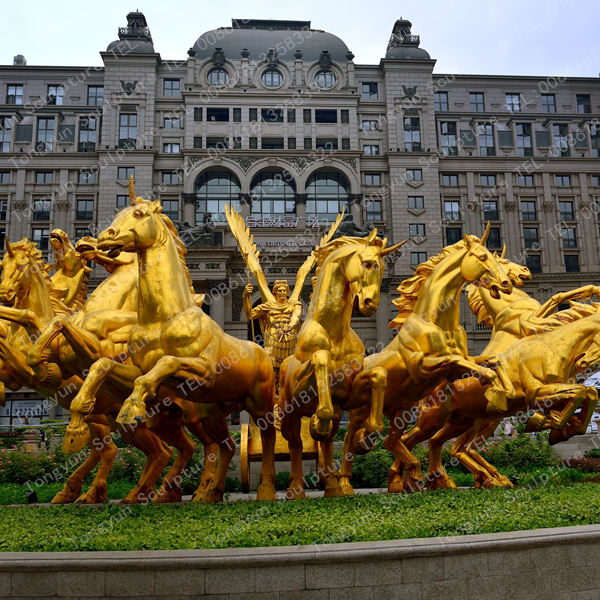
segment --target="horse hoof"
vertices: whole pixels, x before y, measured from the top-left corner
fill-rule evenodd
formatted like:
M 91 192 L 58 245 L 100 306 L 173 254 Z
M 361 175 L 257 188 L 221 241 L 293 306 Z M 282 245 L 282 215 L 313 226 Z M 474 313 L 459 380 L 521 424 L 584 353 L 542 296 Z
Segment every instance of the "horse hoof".
M 181 488 L 177 486 L 172 487 L 172 488 L 167 485 L 163 484 L 158 491 L 156 496 L 153 498 L 152 502 L 158 504 L 165 503 L 182 502 L 182 495 Z
M 138 400 L 133 399 L 125 401 L 122 407 L 117 418 L 117 422 L 122 424 L 129 425 L 141 422 L 146 418 L 145 404 Z
M 345 496 L 342 486 L 338 485 L 336 486 L 326 486 L 324 494 L 324 498 L 343 497 Z
M 107 488 L 106 484 L 99 484 L 92 488 L 87 492 L 80 496 L 75 502 L 77 504 L 93 504 L 106 502 L 108 500 L 107 495 Z
M 301 499 L 305 499 L 306 495 L 305 491 L 302 486 L 297 486 L 291 485 L 287 489 L 285 495 L 285 501 L 292 500 Z
M 333 428 L 333 424 L 332 420 L 324 421 L 320 420 L 315 414 L 311 417 L 309 429 L 311 436 L 315 441 L 326 441 L 331 437 L 331 433 Z
M 343 477 L 345 478 L 340 478 L 340 484 L 344 493 L 345 496 L 351 496 L 356 495 L 355 491 L 350 483 L 349 478 Z
M 457 489 L 457 486 L 453 480 L 447 475 L 443 475 L 439 473 L 428 473 L 427 478 L 427 490 L 431 491 L 439 489 Z
M 82 482 L 73 482 L 67 481 L 65 487 L 59 492 L 54 497 L 51 502 L 53 504 L 65 504 L 73 502 L 81 495 L 82 486 Z
M 483 488 L 487 488 L 488 489 L 494 487 L 503 487 L 502 483 L 500 481 L 495 478 L 490 476 L 483 481 L 482 486 Z
M 223 501 L 223 492 L 217 489 L 210 490 L 205 490 L 195 495 L 192 502 L 214 503 L 221 502 Z
M 271 483 L 262 483 L 258 486 L 257 493 L 257 501 L 276 501 L 277 499 L 276 491 L 274 485 Z
M 401 493 L 404 491 L 403 484 L 403 479 L 398 474 L 393 480 L 388 482 L 388 493 Z

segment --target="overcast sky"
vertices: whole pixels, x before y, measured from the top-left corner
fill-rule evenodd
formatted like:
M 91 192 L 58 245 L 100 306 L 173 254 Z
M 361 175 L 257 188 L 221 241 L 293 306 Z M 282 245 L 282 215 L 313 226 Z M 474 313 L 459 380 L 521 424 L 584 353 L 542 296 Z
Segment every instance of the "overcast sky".
M 134 1 L 128 5 L 121 0 L 104 0 L 100 3 L 77 0 L 60 0 L 49 3 L 45 0 L 28 0 L 26 18 L 11 21 L 3 29 L 0 47 L 0 64 L 12 64 L 14 54 L 24 54 L 29 65 L 92 66 L 102 64 L 99 52 L 117 37 L 117 27 L 126 25 L 126 12 L 138 9 L 146 15 L 156 48 L 163 59 L 185 59 L 187 50 L 203 32 L 231 24 L 231 18 L 291 19 L 310 20 L 313 28 L 325 30 L 343 39 L 356 56 L 355 63 L 377 64 L 384 55 L 393 24 L 401 16 L 413 22 L 412 32 L 421 35 L 421 45 L 437 62 L 434 72 L 518 75 L 560 75 L 597 77 L 600 71 L 599 0 L 334 0 L 303 0 L 299 2 L 222 0 L 217 1 L 181 0 L 169 3 L 162 0 Z

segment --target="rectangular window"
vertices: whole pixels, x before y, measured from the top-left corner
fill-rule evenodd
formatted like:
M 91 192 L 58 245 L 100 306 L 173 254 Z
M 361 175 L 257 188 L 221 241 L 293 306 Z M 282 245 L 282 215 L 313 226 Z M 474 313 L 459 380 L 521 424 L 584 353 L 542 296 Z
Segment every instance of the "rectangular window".
M 311 109 L 303 109 L 303 122 L 306 123 L 311 123 L 312 121 Z
M 480 156 L 496 156 L 495 150 L 493 125 L 490 124 L 478 123 L 479 142 Z
M 600 176 L 596 175 L 595 175 L 593 176 L 592 177 L 592 185 L 595 186 L 600 186 Z M 1 182 L 3 182 L 2 180 Z
M 457 155 L 456 126 L 456 122 L 440 122 L 441 140 L 441 148 L 444 155 L 454 156 Z
M 422 263 L 426 262 L 427 258 L 426 252 L 411 252 L 411 265 L 416 266 Z
M 79 135 L 78 152 L 95 152 L 97 145 L 97 135 L 99 131 L 98 120 L 96 117 L 82 117 L 79 122 Z
M 338 142 L 337 138 L 316 138 L 316 149 L 323 149 L 329 152 L 333 151 L 338 149 Z
M 462 233 L 462 228 L 456 227 L 446 228 L 446 237 L 447 245 L 452 245 L 457 243 L 463 238 Z
M 49 245 L 49 237 L 50 233 L 49 229 L 43 228 L 32 228 L 32 241 L 37 243 L 37 247 L 41 250 L 47 250 Z
M 542 113 L 556 113 L 556 109 L 555 98 L 554 94 L 542 94 L 541 97 Z
M 297 141 L 295 137 L 292 137 L 288 138 L 288 149 L 293 150 L 295 150 L 297 147 Z
M 382 202 L 374 200 L 375 201 L 367 201 L 367 220 L 374 221 L 383 220 L 382 207 Z
M 406 177 L 408 181 L 421 181 L 422 179 L 422 170 L 420 169 L 407 169 L 406 172 Z
M 202 107 L 194 107 L 194 121 L 197 122 L 201 122 L 202 120 Z
M 206 148 L 213 148 L 222 150 L 223 149 L 228 149 L 229 145 L 228 144 L 228 138 L 224 138 L 208 137 L 206 140 Z M 256 138 L 249 138 L 252 143 L 252 139 L 256 140 Z
M 104 88 L 103 86 L 88 86 L 88 91 L 87 104 L 95 106 L 102 106 L 103 102 Z
M 576 95 L 577 107 L 577 112 L 580 114 L 588 114 L 592 112 L 591 108 L 591 104 L 590 95 Z
M 526 227 L 528 228 L 523 228 L 523 232 L 525 247 L 529 249 L 534 248 L 539 249 L 539 242 L 538 227 Z
M 178 184 L 179 182 L 179 176 L 177 172 L 162 172 L 162 183 L 167 184 Z
M 180 96 L 180 79 L 164 79 L 163 95 L 168 96 Z
M 516 113 L 520 111 L 520 94 L 507 93 L 505 94 L 506 106 L 508 112 Z
M 574 206 L 572 201 L 559 201 L 559 205 L 560 217 L 561 221 L 571 221 L 575 220 L 574 211 Z
M 86 237 L 90 237 L 91 235 L 90 231 L 88 227 L 76 227 L 75 230 L 75 236 L 76 240 L 80 240 L 82 238 Z
M 442 174 L 442 185 L 447 186 L 458 186 L 458 175 L 456 174 Z
M 94 217 L 94 199 L 78 199 L 77 201 L 76 220 L 92 220 Z
M 50 198 L 44 198 L 35 200 L 34 201 L 33 220 L 40 221 L 46 221 L 50 220 L 51 202 Z
M 378 82 L 362 82 L 362 99 L 368 99 L 373 100 L 378 99 Z
M 523 221 L 537 221 L 536 201 L 521 201 L 521 205 L 522 217 Z
M 425 224 L 409 224 L 409 236 L 411 237 L 415 237 L 419 236 L 424 237 L 425 235 Z
M 49 85 L 48 88 L 47 100 L 47 104 L 52 105 L 63 105 L 64 101 L 64 88 L 60 85 Z
M 341 123 L 344 123 L 348 124 L 349 122 L 349 110 L 347 109 L 341 109 Z
M 380 185 L 381 183 L 381 174 L 379 173 L 365 173 L 365 185 Z
M 592 157 L 600 157 L 600 125 L 591 125 L 590 128 L 591 145 L 592 151 Z
M 193 139 L 193 147 L 196 149 L 201 149 L 202 147 L 202 137 L 200 136 L 195 136 Z
M 525 186 L 529 187 L 534 186 L 534 176 L 532 175 L 519 175 L 518 178 L 518 185 L 521 186 Z
M 459 201 L 444 201 L 445 215 L 445 219 L 448 221 L 456 221 L 460 220 L 460 205 Z
M 119 209 L 122 209 L 126 207 L 129 203 L 129 196 L 127 195 L 117 195 L 116 207 Z
M 337 123 L 337 110 L 320 110 L 316 109 L 315 112 L 315 123 Z
M 240 123 L 241 121 L 241 108 L 233 108 L 233 122 Z
M 497 201 L 483 201 L 484 220 L 499 220 L 498 203 Z
M 164 120 L 164 127 L 165 129 L 176 128 L 180 128 L 180 119 L 178 118 L 173 118 L 165 117 Z
M 378 122 L 375 120 L 372 120 L 368 121 L 362 121 L 362 127 L 364 131 L 373 131 L 378 130 Z
M 295 123 L 296 121 L 296 110 L 294 109 L 288 109 L 287 112 L 287 119 L 288 123 Z
M 578 255 L 569 255 L 565 254 L 564 256 L 565 262 L 566 272 L 579 272 L 580 270 L 579 263 L 579 259 Z
M 278 150 L 284 150 L 284 142 L 283 138 L 261 138 L 261 149 Z
M 10 152 L 11 133 L 12 125 L 12 117 L 0 117 L 0 152 Z
M 449 111 L 448 102 L 448 92 L 435 92 L 434 95 L 434 111 Z
M 80 171 L 78 175 L 78 183 L 81 184 L 94 184 L 95 182 L 95 173 L 91 172 Z
M 163 212 L 162 214 L 166 215 L 169 219 L 174 220 L 178 220 L 179 216 L 179 212 L 178 207 L 179 204 L 177 199 L 162 199 L 161 202 L 163 208 Z
M 527 254 L 526 259 L 526 265 L 529 269 L 532 274 L 537 274 L 542 273 L 541 261 L 541 257 L 538 255 L 531 255 Z
M 38 118 L 38 125 L 36 149 L 39 152 L 52 152 L 54 136 L 54 118 Z
M 207 122 L 229 122 L 229 108 L 207 108 Z
M 261 109 L 261 121 L 268 123 L 284 123 L 284 116 L 283 109 L 278 109 L 270 108 L 268 109 Z
M 554 150 L 553 154 L 557 157 L 566 157 L 570 156 L 568 138 L 569 134 L 569 130 L 568 125 L 564 124 L 560 124 L 558 125 L 553 125 L 554 145 Z
M 518 156 L 533 156 L 532 147 L 531 124 L 516 124 L 517 150 Z
M 0 184 L 9 184 L 10 182 L 10 172 L 6 171 L 7 172 L 0 172 Z
M 403 121 L 404 123 L 404 149 L 408 152 L 421 152 L 420 122 L 420 119 L 413 117 L 404 117 Z
M 487 175 L 481 174 L 480 177 L 481 186 L 495 186 L 496 184 L 496 176 L 494 175 Z
M 119 148 L 135 148 L 137 139 L 137 114 L 120 114 L 119 123 Z
M 561 228 L 561 236 L 563 240 L 563 248 L 577 248 L 577 241 L 576 228 L 575 227 L 571 228 Z
M 166 153 L 180 153 L 180 144 L 178 143 L 164 143 L 163 146 L 163 152 Z
M 408 196 L 408 207 L 411 209 L 423 209 L 424 207 L 424 198 L 421 196 Z
M 557 186 L 566 187 L 570 187 L 571 185 L 571 179 L 570 175 L 556 175 L 556 184 Z
M 42 184 L 47 183 L 52 183 L 53 179 L 53 172 L 36 172 L 36 183 L 41 183 Z
M 370 156 L 379 155 L 379 145 L 364 145 L 363 148 L 363 154 L 366 156 Z
M 118 167 L 118 179 L 123 180 L 129 180 L 131 176 L 135 177 L 135 167 Z
M 500 233 L 500 228 L 494 228 L 490 228 L 488 239 L 486 245 L 487 249 L 499 249 L 502 247 L 502 243 Z
M 19 84 L 13 85 L 7 85 L 7 91 L 6 104 L 11 105 L 23 105 L 23 85 Z
M 484 93 L 470 93 L 470 110 L 474 112 L 485 112 L 484 101 Z

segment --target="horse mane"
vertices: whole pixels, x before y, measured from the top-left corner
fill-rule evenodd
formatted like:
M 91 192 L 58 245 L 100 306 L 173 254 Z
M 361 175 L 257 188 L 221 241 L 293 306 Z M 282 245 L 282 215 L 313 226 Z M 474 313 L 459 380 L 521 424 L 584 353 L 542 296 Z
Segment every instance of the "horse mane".
M 82 309 L 87 299 L 88 294 L 89 282 L 89 276 L 88 276 L 92 269 L 84 265 L 84 274 L 82 278 L 81 283 L 75 296 L 71 304 L 70 310 L 76 309 L 77 311 Z
M 179 233 L 169 217 L 163 214 L 159 215 L 174 240 L 181 262 L 185 277 L 192 295 L 196 294 L 186 261 L 185 256 L 187 253 L 187 249 L 185 245 L 181 240 Z
M 316 271 L 315 276 L 318 277 L 321 269 L 328 257 L 335 251 L 340 248 L 351 245 L 359 245 L 361 244 L 368 245 L 367 238 L 362 238 L 343 236 L 325 244 L 322 246 L 316 248 L 313 252 L 316 259 Z M 376 236 L 372 242 L 372 245 L 383 247 L 383 241 Z
M 478 324 L 482 323 L 489 328 L 493 328 L 494 324 L 494 321 L 492 317 L 489 313 L 482 300 L 479 291 L 479 287 L 472 284 L 466 287 L 468 294 L 468 301 L 469 307 L 473 314 L 476 315 Z
M 391 302 L 397 308 L 398 312 L 397 316 L 390 322 L 389 327 L 395 329 L 400 329 L 408 316 L 412 311 L 420 293 L 425 283 L 428 279 L 437 265 L 441 263 L 446 257 L 466 248 L 464 239 L 450 246 L 447 246 L 439 253 L 418 266 L 413 277 L 402 282 L 397 289 L 401 296 Z M 468 236 L 471 242 L 479 242 L 480 240 L 475 236 Z
M 600 303 L 593 302 L 589 304 L 573 301 L 569 301 L 571 308 L 553 313 L 544 319 L 534 317 L 527 320 L 527 333 L 528 335 L 545 333 L 568 323 L 570 323 L 586 317 L 598 314 L 600 307 Z

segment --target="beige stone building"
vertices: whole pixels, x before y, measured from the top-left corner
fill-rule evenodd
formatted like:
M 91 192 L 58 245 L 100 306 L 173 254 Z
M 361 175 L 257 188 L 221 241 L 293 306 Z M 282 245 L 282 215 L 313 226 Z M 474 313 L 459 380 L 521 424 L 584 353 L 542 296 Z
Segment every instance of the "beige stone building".
M 35 67 L 17 55 L 15 64 L 0 67 L 0 236 L 35 239 L 45 251 L 51 229 L 61 228 L 74 238 L 106 229 L 118 209 L 127 203 L 127 181 L 133 173 L 138 196 L 160 198 L 166 213 L 177 221 L 188 247 L 188 265 L 198 291 L 209 294 L 206 309 L 227 332 L 246 338 L 250 330 L 242 309 L 242 291 L 246 281 L 245 267 L 224 219 L 223 202 L 239 207 L 263 252 L 267 280 L 291 279 L 317 239 L 318 230 L 345 206 L 357 227 L 367 231 L 371 223 L 393 241 L 412 240 L 385 275 L 380 308 L 373 318 L 356 317 L 354 325 L 369 349 L 389 343 L 394 289 L 421 262 L 466 233 L 481 234 L 488 219 L 492 226 L 488 246 L 500 251 L 506 243 L 509 257 L 530 267 L 534 278 L 525 289 L 543 303 L 553 294 L 598 281 L 600 165 L 600 81 L 596 78 L 521 77 L 435 73 L 435 64 L 406 19 L 391 23 L 391 38 L 380 42 L 382 59 L 375 65 L 359 65 L 344 41 L 303 21 L 232 20 L 231 25 L 202 34 L 183 57 L 161 58 L 143 14 L 134 11 L 102 55 L 103 67 Z M 461 316 L 473 354 L 482 349 L 490 336 L 463 304 Z M 212 212 L 212 227 L 187 229 L 202 224 L 205 212 Z M 8 402 L 0 425 L 9 423 L 12 409 Z M 96 284 L 106 275 L 96 266 L 92 281 Z

